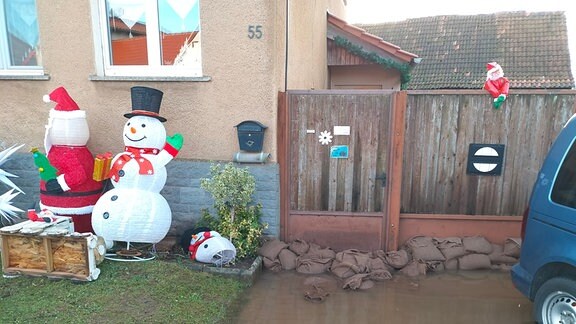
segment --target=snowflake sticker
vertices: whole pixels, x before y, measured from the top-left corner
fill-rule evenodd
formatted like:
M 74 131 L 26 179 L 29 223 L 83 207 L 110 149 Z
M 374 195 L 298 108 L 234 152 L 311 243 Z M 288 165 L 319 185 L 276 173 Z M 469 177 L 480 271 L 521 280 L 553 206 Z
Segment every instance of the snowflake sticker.
M 333 137 L 329 131 L 322 131 L 320 135 L 319 136 L 319 142 L 323 145 L 327 145 L 332 142 L 332 139 Z

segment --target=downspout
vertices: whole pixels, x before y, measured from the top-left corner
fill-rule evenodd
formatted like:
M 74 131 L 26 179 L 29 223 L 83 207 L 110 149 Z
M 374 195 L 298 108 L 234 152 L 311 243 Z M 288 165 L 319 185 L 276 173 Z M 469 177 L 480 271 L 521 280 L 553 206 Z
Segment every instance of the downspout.
M 284 92 L 287 92 L 288 76 L 288 52 L 289 24 L 289 0 L 286 0 L 286 6 L 285 37 L 285 77 Z

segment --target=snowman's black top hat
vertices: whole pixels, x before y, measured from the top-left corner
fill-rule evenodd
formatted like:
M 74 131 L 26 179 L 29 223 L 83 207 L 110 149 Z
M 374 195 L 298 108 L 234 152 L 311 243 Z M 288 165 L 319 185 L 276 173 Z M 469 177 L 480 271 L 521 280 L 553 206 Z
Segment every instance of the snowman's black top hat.
M 164 122 L 166 121 L 166 118 L 160 116 L 159 112 L 163 94 L 163 92 L 159 90 L 152 88 L 139 86 L 131 87 L 132 112 L 123 115 L 128 118 L 139 115 L 152 117 Z

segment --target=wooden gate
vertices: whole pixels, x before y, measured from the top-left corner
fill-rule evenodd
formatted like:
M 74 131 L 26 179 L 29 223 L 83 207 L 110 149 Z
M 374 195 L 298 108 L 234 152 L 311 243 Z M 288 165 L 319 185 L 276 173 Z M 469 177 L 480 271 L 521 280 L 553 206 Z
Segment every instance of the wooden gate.
M 386 91 L 289 91 L 285 94 L 280 94 L 279 133 L 279 161 L 281 165 L 281 239 L 289 242 L 299 238 L 338 250 L 353 248 L 365 250 L 395 249 L 397 244 L 397 229 L 399 214 L 399 199 L 406 93 Z

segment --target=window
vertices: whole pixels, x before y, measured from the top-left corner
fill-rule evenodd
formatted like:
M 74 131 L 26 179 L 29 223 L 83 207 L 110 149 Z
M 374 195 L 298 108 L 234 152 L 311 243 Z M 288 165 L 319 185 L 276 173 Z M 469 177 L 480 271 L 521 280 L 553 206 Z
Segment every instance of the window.
M 40 75 L 44 73 L 41 67 L 41 59 L 39 35 L 36 6 L 36 0 L 0 0 L 0 75 Z
M 572 208 L 576 208 L 576 144 L 573 143 L 561 166 L 552 190 L 551 197 L 552 201 Z
M 96 48 L 101 49 L 101 53 L 97 53 L 98 73 L 102 76 L 124 76 L 129 77 L 136 76 L 169 77 L 173 76 L 182 77 L 202 77 L 199 7 L 199 0 L 98 0 L 98 31 Z

